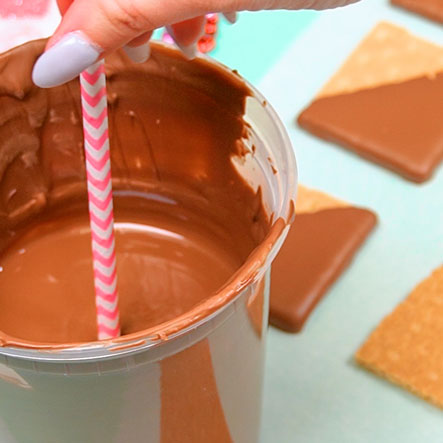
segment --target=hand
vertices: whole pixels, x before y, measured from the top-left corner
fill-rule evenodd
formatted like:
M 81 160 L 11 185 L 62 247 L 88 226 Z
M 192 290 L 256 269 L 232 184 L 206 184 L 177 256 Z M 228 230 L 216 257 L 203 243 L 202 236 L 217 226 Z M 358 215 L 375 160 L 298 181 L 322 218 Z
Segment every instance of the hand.
M 196 43 L 203 32 L 204 24 L 204 15 L 211 12 L 229 13 L 227 17 L 232 17 L 233 12 L 245 10 L 282 9 L 294 10 L 299 9 L 328 9 L 352 3 L 358 0 L 57 0 L 63 17 L 62 22 L 48 42 L 45 53 L 38 59 L 34 67 L 33 80 L 40 87 L 52 87 L 69 81 L 90 65 L 107 54 L 123 46 L 130 57 L 139 62 L 145 61 L 149 56 L 149 47 L 146 43 L 155 29 L 172 24 L 170 30 L 175 41 L 185 55 L 191 58 L 195 55 Z

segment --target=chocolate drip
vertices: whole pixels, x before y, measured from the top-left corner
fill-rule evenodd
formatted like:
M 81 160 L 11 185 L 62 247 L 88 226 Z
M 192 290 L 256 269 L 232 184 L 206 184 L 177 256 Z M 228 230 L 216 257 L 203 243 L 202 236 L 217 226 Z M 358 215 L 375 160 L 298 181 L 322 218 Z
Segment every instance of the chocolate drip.
M 256 276 L 257 270 L 287 222 L 277 219 L 272 226 L 263 207 L 261 193 L 253 190 L 239 174 L 231 158 L 246 155 L 241 138 L 248 136 L 248 128 L 243 119 L 246 97 L 251 93 L 241 79 L 200 59 L 190 63 L 173 50 L 153 44 L 152 56 L 146 64 L 130 64 L 123 53 L 113 54 L 107 60 L 111 153 L 117 227 L 117 246 L 122 328 L 132 338 L 150 333 L 163 336 L 176 331 L 212 312 L 237 294 L 245 284 Z M 57 88 L 42 90 L 31 84 L 31 67 L 46 43 L 37 40 L 0 56 L 0 266 L 0 342 L 5 345 L 48 347 L 95 340 L 95 315 L 88 230 L 87 204 L 78 79 Z

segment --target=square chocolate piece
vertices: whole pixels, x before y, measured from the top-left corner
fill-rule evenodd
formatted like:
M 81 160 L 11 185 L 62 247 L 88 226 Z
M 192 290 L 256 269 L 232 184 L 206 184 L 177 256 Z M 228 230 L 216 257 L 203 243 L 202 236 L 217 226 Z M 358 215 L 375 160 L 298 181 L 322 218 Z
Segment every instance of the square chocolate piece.
M 360 155 L 389 169 L 415 182 L 422 182 L 428 179 L 443 157 L 443 127 L 441 117 L 443 113 L 443 48 L 413 36 L 402 28 L 383 22 L 378 24 L 362 42 L 309 106 L 299 115 L 298 122 L 303 128 L 324 139 L 338 143 Z
M 271 285 L 270 324 L 289 332 L 299 332 L 315 306 L 348 265 L 376 223 L 376 215 L 368 210 L 351 206 L 320 192 L 300 186 L 296 209 L 296 216 L 287 238 L 272 266 Z
M 443 0 L 391 0 L 391 4 L 402 7 L 418 14 L 422 15 L 435 21 L 442 24 L 443 22 Z

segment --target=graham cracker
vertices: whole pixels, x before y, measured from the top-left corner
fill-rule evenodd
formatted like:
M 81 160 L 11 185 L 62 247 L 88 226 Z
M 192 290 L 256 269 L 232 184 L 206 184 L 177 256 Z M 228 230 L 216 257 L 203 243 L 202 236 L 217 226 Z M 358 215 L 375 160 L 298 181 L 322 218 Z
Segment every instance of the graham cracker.
M 355 355 L 357 363 L 397 384 L 443 409 L 443 265 L 434 271 L 430 276 L 420 283 L 402 303 L 382 321 Z
M 299 184 L 296 205 L 296 213 L 310 213 L 332 208 L 345 207 L 349 206 L 349 204 L 333 197 L 323 192 L 305 187 Z
M 321 90 L 317 98 L 342 94 L 375 87 L 387 84 L 400 83 L 417 77 L 428 76 L 432 77 L 443 70 L 443 47 L 437 45 L 415 36 L 402 28 L 387 22 L 379 22 L 356 48 L 341 67 Z
M 288 332 L 299 332 L 318 303 L 351 262 L 378 220 L 372 211 L 351 205 L 319 191 L 300 186 L 296 206 L 296 214 L 293 224 L 281 249 L 272 265 L 270 312 L 270 324 Z

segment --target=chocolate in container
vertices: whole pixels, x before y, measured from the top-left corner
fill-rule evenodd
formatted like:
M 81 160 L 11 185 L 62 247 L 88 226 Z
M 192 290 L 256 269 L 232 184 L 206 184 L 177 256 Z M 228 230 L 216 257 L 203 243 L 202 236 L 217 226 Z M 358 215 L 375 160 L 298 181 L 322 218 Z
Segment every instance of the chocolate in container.
M 87 242 L 87 204 L 78 80 L 45 91 L 34 86 L 29 78 L 33 63 L 44 48 L 43 40 L 25 45 L 0 56 L 0 265 L 4 266 L 0 276 L 0 438 L 2 442 L 200 442 L 258 442 L 265 337 L 268 315 L 270 265 L 286 235 L 294 210 L 296 168 L 292 148 L 278 117 L 262 96 L 236 74 L 204 57 L 190 62 L 165 45 L 154 44 L 150 61 L 141 65 L 130 64 L 123 54 L 112 55 L 107 61 L 112 173 L 115 203 L 122 338 L 101 342 L 95 340 L 91 258 Z M 66 263 L 80 263 L 69 286 L 63 286 Z M 49 283 L 38 280 L 48 265 L 52 269 Z M 29 279 L 20 274 L 20 265 L 28 270 Z

